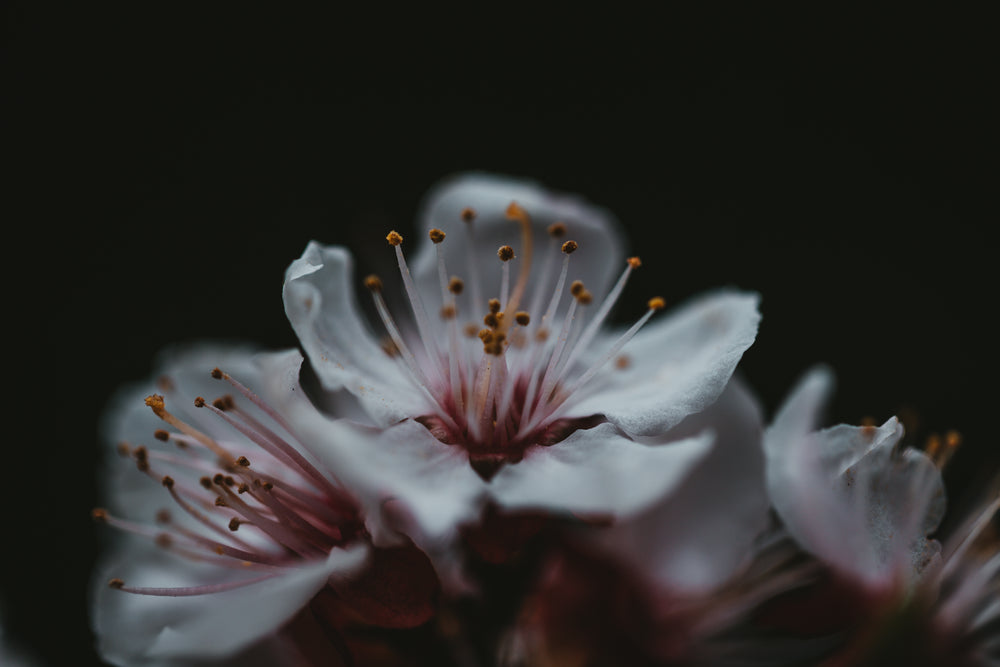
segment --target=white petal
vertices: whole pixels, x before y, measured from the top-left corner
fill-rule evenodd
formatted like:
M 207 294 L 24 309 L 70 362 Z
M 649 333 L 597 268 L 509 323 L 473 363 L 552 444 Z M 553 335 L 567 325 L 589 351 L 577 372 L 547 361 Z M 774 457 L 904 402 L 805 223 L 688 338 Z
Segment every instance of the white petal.
M 533 248 L 531 281 L 538 281 L 548 253 L 557 264 L 563 259 L 559 248 L 563 240 L 576 240 L 580 247 L 572 256 L 569 280 L 581 279 L 598 300 L 604 296 L 612 282 L 625 267 L 621 232 L 618 223 L 609 211 L 594 206 L 575 196 L 551 192 L 536 183 L 492 174 L 472 173 L 456 176 L 441 183 L 427 195 L 419 220 L 420 244 L 412 265 L 422 294 L 439 295 L 436 249 L 427 239 L 427 231 L 438 227 L 448 236 L 441 246 L 449 273 L 464 278 L 467 292 L 471 299 L 470 273 L 478 274 L 483 301 L 472 314 L 480 318 L 485 312 L 485 298 L 498 297 L 501 269 L 496 250 L 502 245 L 512 245 L 516 255 L 511 267 L 513 281 L 526 254 L 518 224 L 504 216 L 508 206 L 514 200 L 529 214 L 533 224 Z M 466 206 L 478 212 L 474 224 L 475 245 L 470 254 L 466 241 L 467 230 L 460 214 Z M 545 230 L 554 222 L 564 222 L 567 227 L 567 236 L 554 243 Z M 520 305 L 538 315 L 543 309 L 527 301 Z M 530 286 L 525 296 L 530 297 L 533 291 Z
M 636 565 L 640 571 L 674 591 L 700 592 L 708 590 L 731 577 L 746 560 L 753 542 L 767 524 L 770 505 L 765 486 L 763 453 L 761 443 L 763 426 L 761 408 L 747 389 L 734 378 L 717 402 L 704 411 L 691 416 L 658 440 L 661 447 L 671 447 L 669 442 L 711 429 L 716 435 L 715 445 L 707 457 L 693 468 L 676 491 L 643 513 L 606 531 L 602 542 Z
M 133 586 L 188 586 L 234 580 L 231 571 L 207 566 L 197 567 L 142 546 L 126 550 L 115 564 L 104 568 L 95 583 L 92 618 L 98 638 L 98 650 L 106 659 L 119 664 L 171 664 L 173 660 L 225 658 L 258 641 L 267 638 L 306 605 L 331 576 L 344 576 L 356 571 L 365 561 L 368 548 L 360 546 L 346 551 L 334 550 L 326 560 L 317 561 L 289 570 L 270 580 L 215 594 L 183 597 L 168 597 L 136 595 L 109 588 L 106 583 L 110 576 L 122 577 Z M 237 573 L 243 578 L 253 578 L 246 573 Z
M 303 405 L 290 412 L 298 434 L 306 442 L 325 466 L 363 505 L 368 526 L 377 545 L 399 542 L 400 521 L 412 520 L 418 533 L 431 541 L 447 540 L 459 523 L 477 517 L 485 485 L 469 465 L 467 455 L 461 447 L 443 444 L 420 424 L 409 419 L 386 429 L 375 429 L 342 420 L 333 420 Z M 410 534 L 419 542 L 418 535 Z
M 302 257 L 291 264 L 286 273 L 283 296 L 287 315 L 321 383 L 328 390 L 344 389 L 356 396 L 369 414 L 378 424 L 387 425 L 408 416 L 426 414 L 427 402 L 414 387 L 398 362 L 387 355 L 372 336 L 356 303 L 352 258 L 345 249 L 334 246 L 321 246 L 313 242 L 308 245 Z
M 713 439 L 708 433 L 666 445 L 653 447 L 637 443 L 623 436 L 610 424 L 605 423 L 591 429 L 576 431 L 566 439 L 549 447 L 537 447 L 527 451 L 523 462 L 502 467 L 490 484 L 492 497 L 503 507 L 510 509 L 538 509 L 617 517 L 634 514 L 672 492 L 682 482 L 689 470 L 707 455 Z
M 656 436 L 677 424 L 688 415 L 702 410 L 714 401 L 724 389 L 744 352 L 754 342 L 760 318 L 757 294 L 722 291 L 703 296 L 658 321 L 654 320 L 622 349 L 631 363 L 624 369 L 615 368 L 611 362 L 583 388 L 589 395 L 581 401 L 570 406 L 567 413 L 574 416 L 602 414 L 629 434 L 635 436 Z M 612 338 L 606 337 L 587 350 L 590 363 L 611 346 Z

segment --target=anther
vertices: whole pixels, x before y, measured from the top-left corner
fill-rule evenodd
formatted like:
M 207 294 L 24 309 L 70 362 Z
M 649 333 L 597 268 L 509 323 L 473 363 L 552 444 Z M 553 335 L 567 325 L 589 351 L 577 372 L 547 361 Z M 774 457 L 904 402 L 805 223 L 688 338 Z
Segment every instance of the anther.
M 454 305 L 449 304 L 442 307 L 440 312 L 442 319 L 449 320 L 455 318 L 457 311 Z
M 530 322 L 530 315 L 525 311 L 518 311 L 515 315 L 515 320 L 519 326 L 527 326 Z
M 497 314 L 492 312 L 486 314 L 483 319 L 484 324 L 492 329 L 496 329 L 499 325 L 499 319 Z
M 566 234 L 567 230 L 565 223 L 561 222 L 555 222 L 547 228 L 547 231 L 550 236 L 554 238 L 560 238 Z
M 429 231 L 429 238 L 434 244 L 438 244 L 442 242 L 445 238 L 445 234 L 441 229 L 434 228 Z
M 663 310 L 666 305 L 665 300 L 661 297 L 654 297 L 649 300 L 647 306 L 652 310 Z
M 94 521 L 101 522 L 106 522 L 108 517 L 107 511 L 103 508 L 95 508 L 91 510 L 91 517 Z
M 227 486 L 231 487 L 235 485 L 235 480 L 232 476 L 228 475 L 226 475 L 224 479 L 224 482 Z
M 250 465 L 250 461 L 244 456 L 240 456 L 236 461 L 236 463 L 240 466 L 245 467 L 249 467 Z
M 467 338 L 473 338 L 479 335 L 480 331 L 479 327 L 474 323 L 469 323 L 464 327 L 463 332 Z
M 448 284 L 448 290 L 453 294 L 457 295 L 461 294 L 464 288 L 464 282 L 459 278 L 453 276 L 450 280 Z
M 527 213 L 515 201 L 511 201 L 506 210 L 505 214 L 508 219 L 523 222 L 528 219 Z
M 502 262 L 506 262 L 514 258 L 514 251 L 512 247 L 508 245 L 503 245 L 498 250 L 498 256 Z
M 165 549 L 171 547 L 173 544 L 173 540 L 169 534 L 161 533 L 156 536 L 154 541 L 156 545 L 160 547 Z
M 615 366 L 617 369 L 624 370 L 630 366 L 630 358 L 626 355 L 619 355 L 615 360 Z
M 250 486 L 245 482 L 240 484 L 237 490 L 239 494 L 243 494 L 249 492 L 250 488 Z
M 194 403 L 195 407 L 199 408 L 203 408 L 206 404 L 206 402 L 204 398 L 200 396 L 195 398 Z
M 215 399 L 212 403 L 213 407 L 224 412 L 232 409 L 235 405 L 234 399 L 229 394 Z
M 395 342 L 390 338 L 386 338 L 382 340 L 380 345 L 383 351 L 390 357 L 397 357 L 400 353 L 399 349 Z
M 954 449 L 961 445 L 962 439 L 961 435 L 958 431 L 950 430 L 945 435 L 945 442 L 946 446 L 950 449 Z
M 581 280 L 576 280 L 571 283 L 570 292 L 574 297 L 578 297 L 581 293 L 585 291 L 585 287 Z
M 226 507 L 228 506 L 224 498 L 218 495 L 215 499 L 214 504 L 219 507 Z
M 157 523 L 162 524 L 167 524 L 171 522 L 171 515 L 169 511 L 165 509 L 161 509 L 156 512 L 155 519 Z
M 501 307 L 501 303 L 499 299 L 494 298 L 489 300 L 488 304 L 489 312 L 492 314 L 496 314 L 500 312 Z
M 234 532 L 238 530 L 242 522 L 237 518 L 233 517 L 230 521 L 228 525 L 229 530 Z
M 364 286 L 372 292 L 378 293 L 382 291 L 383 287 L 382 280 L 376 275 L 368 275 L 364 280 Z
M 489 329 L 483 329 L 478 331 L 478 336 L 483 343 L 487 343 L 493 339 L 493 331 Z
M 225 483 L 225 476 L 221 473 L 216 473 L 212 479 L 213 483 L 218 486 L 223 486 Z
M 627 262 L 630 267 L 634 269 L 641 267 L 641 261 L 638 256 L 628 257 Z
M 164 476 L 162 479 L 162 485 L 168 489 L 172 489 L 175 483 L 174 479 L 169 476 Z
M 160 441 L 165 442 L 169 440 L 169 432 L 163 429 L 158 429 L 154 431 L 154 438 Z
M 588 290 L 584 289 L 579 292 L 580 293 L 574 295 L 578 303 L 582 305 L 587 305 L 591 303 L 593 299 L 592 294 Z
M 132 452 L 131 448 L 126 442 L 122 442 L 117 445 L 116 449 L 119 455 L 123 457 L 127 457 L 131 456 Z
M 211 371 L 211 377 L 218 380 L 224 378 L 224 373 L 217 367 Z
M 108 586 L 113 589 L 120 589 L 124 587 L 125 583 L 122 579 L 118 578 L 113 578 L 108 581 Z
M 564 242 L 561 248 L 563 253 L 569 255 L 576 251 L 579 247 L 577 242 L 572 240 Z
M 212 485 L 212 479 L 207 476 L 203 476 L 198 480 L 201 486 L 206 489 L 210 489 Z
M 165 402 L 162 395 L 154 394 L 145 398 L 145 405 L 151 408 L 156 415 L 159 416 L 165 412 Z
M 386 237 L 386 239 L 390 245 L 394 246 L 398 246 L 403 242 L 403 237 L 399 233 L 395 231 L 391 231 Z
M 477 215 L 475 209 L 468 207 L 462 209 L 460 215 L 462 220 L 466 223 L 470 223 L 474 221 Z

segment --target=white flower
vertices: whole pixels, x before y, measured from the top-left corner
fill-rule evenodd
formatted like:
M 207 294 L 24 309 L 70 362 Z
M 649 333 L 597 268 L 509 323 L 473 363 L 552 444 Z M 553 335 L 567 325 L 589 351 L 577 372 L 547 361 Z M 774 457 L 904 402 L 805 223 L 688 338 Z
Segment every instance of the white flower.
M 806 549 L 842 573 L 874 590 L 891 589 L 922 571 L 941 549 L 939 544 L 928 536 L 942 519 L 945 507 L 944 489 L 939 469 L 922 452 L 898 446 L 904 430 L 896 418 L 891 418 L 880 427 L 839 425 L 820 431 L 815 430 L 832 385 L 832 376 L 823 368 L 812 371 L 791 394 L 769 428 L 764 439 L 769 491 L 775 508 L 791 535 Z
M 1000 553 L 996 539 L 988 540 L 985 531 L 1000 507 L 996 487 L 988 499 L 958 521 L 941 542 L 931 537 L 946 512 L 941 468 L 947 460 L 958 439 L 943 445 L 937 441 L 924 452 L 899 446 L 904 429 L 894 417 L 878 428 L 841 425 L 818 431 L 813 430 L 833 384 L 829 372 L 821 369 L 810 372 L 793 392 L 765 435 L 768 481 L 773 504 L 792 537 L 833 571 L 838 589 L 854 602 L 853 615 L 846 622 L 855 628 L 834 664 L 868 665 L 899 664 L 997 665 L 1000 659 Z
M 119 530 L 96 576 L 91 614 L 102 657 L 116 664 L 169 665 L 231 660 L 236 664 L 267 664 L 273 654 L 290 662 L 305 649 L 337 656 L 336 646 L 289 640 L 299 629 L 301 617 L 335 607 L 339 614 L 377 625 L 397 627 L 420 624 L 431 616 L 438 583 L 426 557 L 412 547 L 372 548 L 356 501 L 304 444 L 277 405 L 310 404 L 297 382 L 302 359 L 297 351 L 266 354 L 204 347 L 166 354 L 160 365 L 160 379 L 123 391 L 107 415 L 106 435 L 121 457 L 109 452 L 104 481 L 107 506 L 94 510 L 94 518 Z M 365 583 L 403 568 L 410 584 L 398 587 L 398 597 L 390 599 Z
M 299 418 L 310 437 L 326 443 L 319 453 L 359 491 L 371 514 L 386 503 L 415 520 L 411 532 L 443 537 L 464 521 L 474 520 L 487 500 L 505 508 L 620 516 L 636 513 L 672 491 L 711 449 L 711 434 L 700 433 L 666 446 L 649 446 L 636 439 L 658 436 L 717 399 L 746 348 L 753 342 L 759 319 L 756 295 L 722 291 L 698 299 L 668 317 L 645 324 L 664 303 L 659 299 L 626 331 L 610 332 L 605 322 L 639 258 L 624 259 L 616 225 L 608 213 L 574 198 L 550 193 L 533 184 L 482 175 L 465 175 L 447 182 L 430 195 L 419 225 L 428 236 L 411 265 L 404 256 L 402 238 L 394 232 L 387 237 L 399 264 L 407 308 L 389 308 L 380 278 L 367 279 L 386 337 L 373 334 L 356 304 L 352 258 L 346 249 L 312 244 L 286 272 L 285 309 L 323 389 L 352 393 L 366 414 L 369 426 Z

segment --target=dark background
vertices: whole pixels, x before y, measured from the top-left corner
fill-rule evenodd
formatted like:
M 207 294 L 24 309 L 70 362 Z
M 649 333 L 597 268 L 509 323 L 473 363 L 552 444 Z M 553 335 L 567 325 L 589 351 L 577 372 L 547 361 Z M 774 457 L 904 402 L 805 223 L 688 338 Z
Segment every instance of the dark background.
M 676 302 L 708 287 L 733 285 L 762 292 L 763 325 L 741 368 L 771 413 L 800 374 L 817 361 L 831 364 L 839 380 L 830 422 L 913 413 L 912 441 L 955 427 L 966 441 L 947 471 L 952 495 L 961 497 L 1000 467 L 991 421 L 994 413 L 996 262 L 991 233 L 996 224 L 996 55 L 983 16 L 722 12 L 665 18 L 547 15 L 497 6 L 491 14 L 401 15 L 385 6 L 369 16 L 330 12 L 274 15 L 241 10 L 29 7 L 5 4 L 3 98 L 6 178 L 6 327 L 15 337 L 6 377 L 9 395 L 4 467 L 3 612 L 9 636 L 28 645 L 44 664 L 84 664 L 93 658 L 84 593 L 98 533 L 87 515 L 95 499 L 96 420 L 115 386 L 147 376 L 155 351 L 174 341 L 239 338 L 275 348 L 296 345 L 280 301 L 283 270 L 311 240 L 352 245 L 368 266 L 385 260 L 384 233 L 408 229 L 423 191 L 456 170 L 481 169 L 535 178 L 556 189 L 577 192 L 617 213 L 644 263 L 617 313 L 629 320 L 652 293 Z

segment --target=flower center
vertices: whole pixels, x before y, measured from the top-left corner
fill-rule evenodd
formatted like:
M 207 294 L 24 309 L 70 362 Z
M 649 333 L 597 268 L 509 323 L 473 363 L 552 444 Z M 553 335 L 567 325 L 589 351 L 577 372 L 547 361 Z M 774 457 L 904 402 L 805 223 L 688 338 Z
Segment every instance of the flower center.
M 535 264 L 531 219 L 519 205 L 511 202 L 505 216 L 520 226 L 520 250 L 505 244 L 497 250 L 500 274 L 499 293 L 484 300 L 479 279 L 483 267 L 472 265 L 472 253 L 468 251 L 467 280 L 449 274 L 442 249 L 446 234 L 438 228 L 428 232 L 436 251 L 439 295 L 419 293 L 402 251 L 403 236 L 394 231 L 385 237 L 395 251 L 401 277 L 416 325 L 414 335 L 404 336 L 382 297 L 383 283 L 376 275 L 364 279 L 389 336 L 383 348 L 398 361 L 428 401 L 430 412 L 416 417 L 441 441 L 466 448 L 474 468 L 488 478 L 501 464 L 519 462 L 528 447 L 556 443 L 581 426 L 593 426 L 593 419 L 567 419 L 567 409 L 590 390 L 589 382 L 612 359 L 618 357 L 618 368 L 628 365 L 620 350 L 664 303 L 660 297 L 649 300 L 647 312 L 626 332 L 602 351 L 588 353 L 632 272 L 642 264 L 637 257 L 629 258 L 619 280 L 600 304 L 580 280 L 569 281 L 572 256 L 579 246 L 574 240 L 563 240 L 569 230 L 563 222 L 549 226 L 550 245 Z M 462 213 L 468 248 L 472 248 L 475 212 L 466 208 Z M 430 318 L 427 303 L 440 303 L 439 317 Z
M 151 539 L 161 548 L 196 561 L 255 572 L 260 576 L 234 582 L 187 587 L 153 588 L 128 586 L 118 577 L 108 582 L 111 586 L 131 593 L 166 596 L 202 595 L 256 583 L 279 574 L 283 567 L 306 560 L 326 557 L 333 548 L 341 548 L 362 535 L 364 529 L 356 503 L 304 457 L 291 436 L 292 431 L 278 413 L 237 380 L 216 368 L 211 375 L 232 385 L 241 396 L 239 401 L 229 394 L 210 403 L 198 396 L 193 405 L 229 425 L 239 437 L 225 441 L 211 436 L 167 409 L 165 396 L 157 393 L 146 398 L 146 405 L 173 430 L 159 429 L 152 434 L 157 442 L 175 444 L 175 450 L 120 443 L 119 453 L 134 460 L 139 471 L 160 482 L 172 499 L 173 511 L 163 507 L 155 515 L 155 525 L 135 522 L 114 516 L 102 507 L 92 511 L 93 518 L 127 532 Z M 177 393 L 173 382 L 165 377 L 159 387 L 169 397 Z

